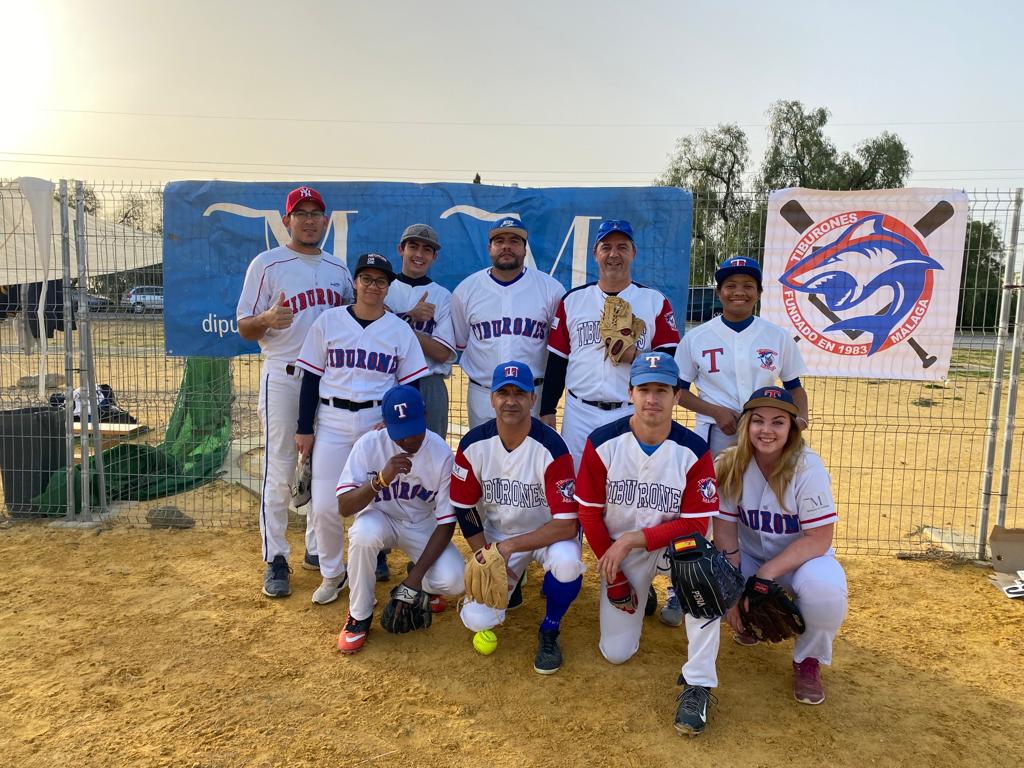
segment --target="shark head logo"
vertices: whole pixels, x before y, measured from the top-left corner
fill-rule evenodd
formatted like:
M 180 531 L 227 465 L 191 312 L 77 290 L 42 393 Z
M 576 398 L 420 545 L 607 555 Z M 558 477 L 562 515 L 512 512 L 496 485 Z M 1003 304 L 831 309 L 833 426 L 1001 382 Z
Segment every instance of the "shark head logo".
M 929 256 L 923 242 L 914 231 L 892 216 L 878 213 L 862 216 L 844 229 L 837 239 L 812 251 L 787 270 L 779 279 L 782 285 L 795 291 L 816 296 L 833 323 L 823 330 L 827 332 L 870 333 L 872 338 L 868 356 L 891 346 L 890 335 L 905 320 L 921 299 L 930 296 L 933 283 L 933 271 L 944 269 L 937 261 Z

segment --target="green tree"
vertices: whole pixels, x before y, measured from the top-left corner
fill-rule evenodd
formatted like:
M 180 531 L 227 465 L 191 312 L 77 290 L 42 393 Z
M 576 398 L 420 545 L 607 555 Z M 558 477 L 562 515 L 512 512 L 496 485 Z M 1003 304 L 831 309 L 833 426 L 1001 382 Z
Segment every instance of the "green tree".
M 1004 244 L 999 228 L 995 223 L 974 220 L 968 222 L 962 271 L 960 283 L 961 287 L 957 318 L 957 326 L 960 331 L 991 332 L 995 330 L 998 320 L 998 311 L 1005 267 Z

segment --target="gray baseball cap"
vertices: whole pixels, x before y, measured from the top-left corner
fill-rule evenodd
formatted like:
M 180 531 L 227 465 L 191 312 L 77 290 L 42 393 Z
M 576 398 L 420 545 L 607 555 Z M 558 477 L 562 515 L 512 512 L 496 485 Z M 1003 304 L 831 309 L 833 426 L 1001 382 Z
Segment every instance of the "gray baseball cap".
M 433 228 L 425 224 L 419 223 L 408 226 L 404 231 L 401 238 L 400 243 L 401 244 L 410 239 L 415 239 L 426 243 L 432 246 L 437 250 L 441 249 L 438 233 Z

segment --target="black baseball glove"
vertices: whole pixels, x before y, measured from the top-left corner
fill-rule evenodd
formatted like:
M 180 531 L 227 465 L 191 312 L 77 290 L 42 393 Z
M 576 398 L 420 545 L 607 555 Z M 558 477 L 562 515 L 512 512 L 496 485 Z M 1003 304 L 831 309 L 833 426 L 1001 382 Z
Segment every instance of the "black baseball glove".
M 397 634 L 428 628 L 431 624 L 432 618 L 432 612 L 430 606 L 430 595 L 422 590 L 415 590 L 402 582 L 391 591 L 389 602 L 385 606 L 381 616 L 381 625 L 386 631 Z
M 723 553 L 718 550 L 701 534 L 695 533 L 674 539 L 668 547 L 671 580 L 676 594 L 688 613 L 697 618 L 714 619 L 722 617 L 738 600 L 743 590 L 743 575 L 731 564 Z
M 775 643 L 803 633 L 806 628 L 801 612 L 787 591 L 777 581 L 751 576 L 747 581 L 739 607 L 740 618 L 747 633 L 762 641 Z

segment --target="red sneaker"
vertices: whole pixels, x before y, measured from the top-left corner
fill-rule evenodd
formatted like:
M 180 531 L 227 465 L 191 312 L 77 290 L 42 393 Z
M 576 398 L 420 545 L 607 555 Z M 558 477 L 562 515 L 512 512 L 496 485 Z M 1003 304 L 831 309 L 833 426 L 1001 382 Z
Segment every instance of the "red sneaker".
M 432 614 L 438 614 L 444 612 L 447 607 L 447 603 L 446 598 L 442 595 L 432 595 L 429 602 L 430 607 Z
M 338 650 L 343 654 L 349 655 L 357 652 L 362 648 L 366 641 L 372 620 L 372 616 L 362 620 L 356 620 L 349 614 L 343 630 L 340 634 L 337 643 Z
M 798 663 L 793 661 L 794 675 L 794 694 L 797 702 L 813 705 L 821 704 L 825 699 L 820 673 L 819 661 L 815 658 L 809 657 Z

